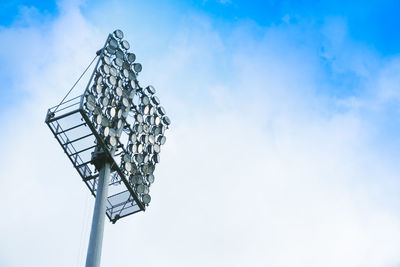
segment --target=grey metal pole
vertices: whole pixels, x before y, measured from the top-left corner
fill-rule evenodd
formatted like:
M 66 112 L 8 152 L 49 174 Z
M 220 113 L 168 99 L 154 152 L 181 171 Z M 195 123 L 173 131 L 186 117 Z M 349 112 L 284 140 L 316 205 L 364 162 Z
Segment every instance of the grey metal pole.
M 98 183 L 98 187 L 96 192 L 96 196 L 91 230 L 89 243 L 86 261 L 86 267 L 99 267 L 100 265 L 102 246 L 104 227 L 106 204 L 110 172 L 110 164 L 106 159 L 103 165 L 100 170 L 99 174 Z

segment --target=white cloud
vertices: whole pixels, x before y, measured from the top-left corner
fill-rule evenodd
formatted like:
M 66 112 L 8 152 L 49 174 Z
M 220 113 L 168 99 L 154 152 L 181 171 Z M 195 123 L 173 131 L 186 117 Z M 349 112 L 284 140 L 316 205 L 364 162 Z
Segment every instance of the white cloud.
M 198 18 L 176 29 L 166 42 L 165 50 L 153 55 L 143 47 L 145 56 L 137 54 L 146 64 L 140 79 L 144 83 L 153 82 L 173 121 L 156 173 L 156 182 L 152 188 L 152 203 L 146 213 L 130 216 L 114 225 L 107 223 L 103 248 L 103 266 L 129 264 L 153 266 L 394 266 L 400 262 L 398 240 L 400 236 L 398 167 L 389 163 L 385 154 L 378 153 L 370 143 L 371 120 L 360 112 L 358 106 L 349 105 L 343 110 L 338 110 L 336 99 L 318 90 L 321 76 L 315 47 L 299 45 L 291 33 L 302 30 L 295 27 L 265 29 L 261 40 L 241 29 L 225 38 L 205 18 Z M 16 46 L 8 45 L 9 59 L 15 69 L 16 88 L 26 91 L 28 95 L 22 104 L 13 110 L 15 116 L 5 119 L 9 127 L 2 134 L 2 175 L 0 187 L 7 190 L 1 196 L 5 217 L 0 223 L 0 241 L 0 263 L 9 266 L 72 266 L 85 259 L 91 212 L 91 197 L 43 122 L 45 109 L 58 101 L 74 82 L 103 41 L 105 34 L 90 23 L 74 8 L 65 8 L 60 17 L 45 26 L 1 30 L 0 35 Z M 381 86 L 374 93 L 397 102 L 394 70 L 398 68 L 398 63 L 383 61 L 381 71 L 376 76 L 367 71 L 357 72 L 357 67 L 350 70 Z M 364 93 L 353 97 L 368 109 L 375 104 L 370 96 L 372 88 L 367 87 Z M 346 35 L 341 40 L 342 46 L 331 50 L 333 54 L 346 53 Z M 28 42 L 31 49 L 18 49 Z M 154 34 L 161 30 L 153 27 Z

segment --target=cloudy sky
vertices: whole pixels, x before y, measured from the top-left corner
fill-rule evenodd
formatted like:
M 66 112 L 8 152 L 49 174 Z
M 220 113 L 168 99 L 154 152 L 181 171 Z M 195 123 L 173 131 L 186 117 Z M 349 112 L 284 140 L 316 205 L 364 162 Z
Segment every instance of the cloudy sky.
M 172 1 L 103 1 L 85 0 L 35 1 L 13 0 L 0 3 L 0 117 L 2 124 L 0 161 L 1 173 L 0 267 L 32 266 L 45 267 L 84 266 L 94 200 L 44 122 L 46 110 L 60 101 L 102 46 L 108 33 L 118 28 L 123 31 L 143 68 L 139 78 L 142 84 L 153 84 L 172 121 L 155 175 L 157 180 L 152 187 L 152 202 L 146 212 L 127 217 L 114 224 L 106 222 L 101 266 L 278 266 L 338 266 L 399 267 L 400 262 L 400 22 L 398 1 L 241 1 L 234 0 Z

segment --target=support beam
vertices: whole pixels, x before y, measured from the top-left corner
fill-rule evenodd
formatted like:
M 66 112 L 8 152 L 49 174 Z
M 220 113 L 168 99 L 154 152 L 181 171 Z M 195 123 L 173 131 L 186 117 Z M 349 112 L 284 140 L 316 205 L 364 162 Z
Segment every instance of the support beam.
M 110 164 L 108 161 L 104 161 L 104 163 L 100 170 L 98 181 L 98 185 L 96 193 L 95 205 L 94 210 L 91 230 L 89 244 L 86 261 L 86 267 L 99 267 L 100 263 L 102 247 L 103 236 L 106 207 L 106 203 L 110 173 Z

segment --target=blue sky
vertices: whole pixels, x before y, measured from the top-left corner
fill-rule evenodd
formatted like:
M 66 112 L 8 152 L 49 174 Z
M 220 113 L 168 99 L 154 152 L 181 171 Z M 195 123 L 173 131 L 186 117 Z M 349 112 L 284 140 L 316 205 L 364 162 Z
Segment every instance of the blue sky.
M 8 1 L 0 4 L 0 77 L 4 84 L 0 92 L 0 118 L 6 127 L 0 134 L 3 149 L 0 155 L 3 173 L 0 179 L 0 187 L 9 189 L 0 197 L 7 219 L 0 224 L 0 261 L 0 266 L 81 266 L 85 259 L 93 200 L 43 122 L 47 108 L 57 104 L 83 71 L 110 31 L 121 28 L 144 69 L 138 78 L 141 83 L 154 85 L 172 121 L 152 190 L 152 203 L 146 213 L 131 216 L 115 225 L 107 224 L 102 255 L 104 266 L 130 264 L 132 254 L 143 255 L 135 260 L 136 265 L 157 266 L 398 266 L 400 229 L 400 134 L 400 18 L 396 13 L 400 8 L 398 1 L 228 1 L 76 1 Z M 83 87 L 78 86 L 72 95 L 79 95 Z
M 122 4 L 118 1 L 82 1 L 79 9 L 95 24 L 101 25 L 102 21 L 97 21 L 101 16 L 92 15 L 103 6 L 108 6 L 112 13 L 113 7 L 120 10 L 124 5 L 133 8 L 141 8 L 141 14 L 120 11 L 116 16 L 122 16 L 118 20 L 129 20 L 130 16 L 143 18 L 143 23 L 138 22 L 141 28 L 152 27 L 158 25 L 163 27 L 163 32 L 157 34 L 165 34 L 163 42 L 177 29 L 180 23 L 184 23 L 191 14 L 206 17 L 211 20 L 213 30 L 216 30 L 221 37 L 228 40 L 232 33 L 244 25 L 252 25 L 246 29 L 253 39 L 262 38 L 265 29 L 287 25 L 292 27 L 296 26 L 300 29 L 292 35 L 299 35 L 295 42 L 299 44 L 313 45 L 312 50 L 320 56 L 327 49 L 321 31 L 327 20 L 340 20 L 347 39 L 354 43 L 357 43 L 383 58 L 399 54 L 400 41 L 399 32 L 400 22 L 396 12 L 400 7 L 399 1 L 334 1 L 253 1 L 249 3 L 245 1 L 167 1 L 127 3 Z M 55 1 L 22 1 L 6 1 L 0 4 L 1 16 L 0 25 L 4 27 L 13 26 L 23 28 L 32 25 L 43 27 L 55 19 L 60 15 L 60 4 Z M 337 73 L 330 68 L 332 62 L 328 60 L 320 67 L 325 69 L 325 79 L 331 79 L 331 83 L 336 83 L 336 89 L 329 91 L 334 94 L 348 94 L 357 93 L 359 78 L 352 73 L 347 72 Z M 12 90 L 2 90 L 3 106 L 10 102 L 9 96 L 13 94 Z M 9 87 L 12 82 L 10 78 L 9 70 L 3 69 L 3 79 Z M 112 20 L 106 19 L 107 24 L 112 25 Z M 301 31 L 307 32 L 308 36 L 303 36 Z M 154 50 L 161 48 L 155 43 Z M 347 49 L 340 46 L 339 50 Z
M 147 4 L 150 8 L 157 6 L 166 9 L 166 12 L 176 9 L 186 13 L 188 9 L 195 12 L 202 12 L 211 17 L 227 28 L 244 20 L 254 21 L 261 26 L 268 26 L 281 23 L 282 19 L 286 14 L 292 17 L 294 23 L 304 21 L 310 21 L 318 25 L 325 17 L 334 16 L 339 16 L 345 19 L 351 36 L 356 40 L 364 42 L 384 55 L 389 55 L 399 53 L 400 40 L 399 33 L 400 20 L 397 15 L 397 11 L 400 7 L 400 3 L 394 0 L 378 1 L 268 1 L 230 1 L 225 1 L 153 1 Z M 27 7 L 35 7 L 43 15 L 56 16 L 59 10 L 55 1 L 34 1 L 14 0 L 1 3 L 1 26 L 9 26 L 21 16 L 21 10 Z M 89 11 L 99 1 L 86 1 L 82 11 Z

